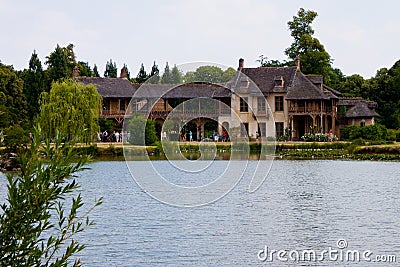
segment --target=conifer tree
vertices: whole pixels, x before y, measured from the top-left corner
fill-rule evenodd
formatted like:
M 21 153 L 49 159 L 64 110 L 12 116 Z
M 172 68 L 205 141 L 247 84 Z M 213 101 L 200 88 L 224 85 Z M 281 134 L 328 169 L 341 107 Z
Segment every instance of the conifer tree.
M 154 61 L 151 71 L 149 81 L 149 83 L 154 84 L 158 84 L 160 82 L 160 78 L 159 73 L 158 64 L 157 66 L 155 61 Z
M 171 73 L 169 67 L 168 62 L 166 62 L 166 65 L 164 69 L 164 72 L 161 79 L 161 83 L 164 84 L 170 84 L 171 82 Z
M 142 84 L 140 83 L 144 83 L 148 78 L 148 76 L 145 70 L 143 63 L 142 62 L 141 67 L 138 74 L 136 78 L 136 82 Z

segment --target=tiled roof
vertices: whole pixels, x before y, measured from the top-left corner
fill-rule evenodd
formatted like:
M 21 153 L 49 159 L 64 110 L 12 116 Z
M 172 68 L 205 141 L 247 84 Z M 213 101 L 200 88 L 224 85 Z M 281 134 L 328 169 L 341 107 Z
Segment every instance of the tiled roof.
M 243 68 L 240 73 L 242 73 L 251 79 L 259 89 L 262 93 L 267 94 L 275 91 L 273 90 L 278 90 L 282 92 L 287 92 L 289 87 L 291 86 L 294 78 L 296 74 L 296 67 L 260 67 L 256 68 Z M 282 78 L 283 82 L 283 86 L 275 86 L 275 80 L 279 79 Z M 236 85 L 232 85 L 235 87 L 241 86 L 237 82 Z
M 131 98 L 134 94 L 136 90 L 139 86 L 138 84 L 132 84 L 129 80 L 121 78 L 112 78 L 90 77 L 77 77 L 76 80 L 86 85 L 88 84 L 92 84 L 96 86 L 97 90 L 102 97 L 107 98 L 114 98 L 112 97 L 120 98 L 124 97 L 125 98 Z
M 230 89 L 228 89 L 221 85 L 216 84 L 204 83 L 188 83 L 190 84 L 175 85 L 171 84 L 167 85 L 153 84 L 143 84 L 140 88 L 135 97 L 152 98 L 187 98 L 212 97 L 216 98 L 220 97 L 230 97 L 232 93 Z
M 326 94 L 311 81 L 302 73 L 298 71 L 297 70 L 293 86 L 290 87 L 287 94 L 286 99 L 291 100 L 296 100 L 317 99 L 329 99 L 333 96 L 332 95 L 328 93 Z
M 380 115 L 374 110 L 369 108 L 367 102 L 362 100 L 363 101 L 359 101 L 352 107 L 346 112 L 345 117 L 350 118 L 369 117 L 377 117 Z

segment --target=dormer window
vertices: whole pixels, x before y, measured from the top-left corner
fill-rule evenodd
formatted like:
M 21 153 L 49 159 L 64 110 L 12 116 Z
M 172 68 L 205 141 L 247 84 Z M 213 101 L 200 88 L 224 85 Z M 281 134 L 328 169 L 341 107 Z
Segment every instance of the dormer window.
M 243 88 L 247 88 L 249 85 L 249 81 L 247 77 L 244 77 L 240 79 L 240 86 Z
M 275 77 L 274 82 L 274 86 L 277 87 L 283 87 L 284 83 L 284 80 L 282 76 L 278 76 L 280 77 Z

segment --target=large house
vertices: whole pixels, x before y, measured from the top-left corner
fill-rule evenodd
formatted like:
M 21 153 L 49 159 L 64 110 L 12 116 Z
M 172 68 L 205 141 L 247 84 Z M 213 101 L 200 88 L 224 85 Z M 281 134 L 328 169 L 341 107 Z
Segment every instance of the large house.
M 160 127 L 167 117 L 178 119 L 183 123 L 191 123 L 195 125 L 195 139 L 199 140 L 205 136 L 205 125 L 210 121 L 218 122 L 218 132 L 226 130 L 233 134 L 244 136 L 242 137 L 259 135 L 265 138 L 269 136 L 279 137 L 287 134 L 291 140 L 300 140 L 303 135 L 310 132 L 327 133 L 332 130 L 335 135 L 340 136 L 340 129 L 347 125 L 368 125 L 376 123 L 374 119 L 379 116 L 375 111 L 376 103 L 366 101 L 360 98 L 343 98 L 341 93 L 325 85 L 321 75 L 306 75 L 301 72 L 300 59 L 295 61 L 296 65 L 289 67 L 266 67 L 248 68 L 244 67 L 244 60 L 240 58 L 238 70 L 234 78 L 226 84 L 195 83 L 176 85 L 145 84 L 143 85 L 133 84 L 126 78 L 126 74 L 122 70 L 120 78 L 75 77 L 75 79 L 85 84 L 94 84 L 103 99 L 103 106 L 100 114 L 101 118 L 113 119 L 119 127 L 130 112 L 138 112 L 154 120 Z

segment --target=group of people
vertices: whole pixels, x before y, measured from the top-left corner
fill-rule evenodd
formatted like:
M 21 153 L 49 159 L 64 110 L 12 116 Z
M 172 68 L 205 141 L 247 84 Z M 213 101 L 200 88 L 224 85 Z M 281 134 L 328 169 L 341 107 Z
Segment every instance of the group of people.
M 215 131 L 214 131 L 212 136 L 214 141 L 217 142 L 219 142 L 221 140 L 223 142 L 229 141 L 227 140 L 228 138 L 227 133 L 224 129 L 221 133 L 219 133 Z
M 128 131 L 113 131 L 113 132 L 109 134 L 106 129 L 102 132 L 99 132 L 98 135 L 98 140 L 102 142 L 128 142 L 128 141 L 130 137 L 130 132 Z

